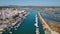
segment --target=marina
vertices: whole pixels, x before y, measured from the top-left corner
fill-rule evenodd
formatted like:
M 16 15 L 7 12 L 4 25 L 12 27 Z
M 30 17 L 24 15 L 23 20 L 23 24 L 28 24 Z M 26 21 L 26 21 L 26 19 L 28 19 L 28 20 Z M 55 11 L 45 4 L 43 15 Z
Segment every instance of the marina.
M 38 10 L 38 9 L 31 9 L 26 11 L 25 10 L 21 10 L 22 12 L 20 12 L 18 14 L 16 14 L 17 18 L 13 15 L 13 18 L 16 18 L 16 21 L 14 21 L 14 23 L 11 23 L 9 21 L 8 28 L 7 29 L 4 29 L 5 31 L 2 31 L 2 34 L 46 34 L 46 33 L 49 33 L 50 34 L 50 31 L 52 31 L 49 25 L 47 26 L 42 24 L 42 23 L 45 22 L 45 19 L 43 19 L 43 20 L 41 19 L 41 16 L 40 17 L 38 13 L 41 12 L 41 14 L 43 18 L 46 18 L 52 21 L 53 20 L 53 21 L 59 21 L 59 19 L 56 20 L 55 18 L 52 17 L 50 17 L 50 15 L 48 15 L 48 14 L 44 13 L 44 10 L 43 9 L 40 9 Z M 44 28 L 49 28 L 50 31 L 47 30 L 46 31 L 44 31 Z M 17 8 L 16 11 L 20 11 Z M 56 33 L 55 31 L 52 32 Z M 13 21 L 10 19 L 10 21 Z M 5 19 L 6 17 L 3 18 Z M 10 11 L 11 9 L 9 9 Z M 11 17 L 12 18 L 11 16 L 9 18 Z M 43 27 L 43 26 L 45 26 Z M 15 10 L 15 9 L 14 10 Z M 18 16 L 17 16 L 18 15 Z M 41 20 L 42 20 L 42 21 Z M 16 23 L 15 23 L 16 22 Z M 51 25 L 52 26 L 52 25 Z
M 10 30 L 16 26 L 18 28 L 22 22 L 22 20 L 24 20 L 28 14 L 25 10 L 21 10 L 21 11 L 17 9 L 13 8 L 2 8 L 2 10 L 0 12 L 1 13 L 0 16 L 1 14 L 0 21 L 2 18 L 2 24 L 3 26 L 0 27 L 0 31 L 1 29 L 2 31 L 1 31 L 2 33 L 5 28 L 6 29 Z M 12 13 L 12 11 L 13 11 L 13 12 Z M 13 13 L 14 13 L 14 14 L 13 15 Z M 19 22 L 21 23 L 18 23 Z M 18 24 L 18 25 L 17 26 L 17 24 Z M 3 27 L 4 27 L 4 28 L 3 29 Z M 16 28 L 16 30 L 17 30 L 17 29 Z M 1 28 L 2 27 L 2 29 Z
M 60 34 L 60 0 L 0 0 L 0 34 Z

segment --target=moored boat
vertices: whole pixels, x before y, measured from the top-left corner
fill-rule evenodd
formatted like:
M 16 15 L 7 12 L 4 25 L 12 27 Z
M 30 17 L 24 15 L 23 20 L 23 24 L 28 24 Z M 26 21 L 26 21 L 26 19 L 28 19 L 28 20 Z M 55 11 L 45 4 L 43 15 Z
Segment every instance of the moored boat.
M 12 28 L 17 24 L 19 24 L 18 27 L 21 23 L 21 21 L 23 21 L 29 13 L 27 11 L 23 10 L 19 10 L 15 8 L 4 8 L 6 9 L 2 8 L 0 12 L 1 17 L 0 18 L 0 22 L 1 26 L 0 24 L 0 29 L 1 33 L 4 29 L 12 30 L 10 29 Z M 18 23 L 18 22 L 19 22 L 20 23 Z
M 35 22 L 37 23 L 33 24 L 36 26 L 36 32 L 35 30 L 36 34 L 40 34 L 39 29 L 38 22 L 38 18 L 36 14 L 35 18 Z

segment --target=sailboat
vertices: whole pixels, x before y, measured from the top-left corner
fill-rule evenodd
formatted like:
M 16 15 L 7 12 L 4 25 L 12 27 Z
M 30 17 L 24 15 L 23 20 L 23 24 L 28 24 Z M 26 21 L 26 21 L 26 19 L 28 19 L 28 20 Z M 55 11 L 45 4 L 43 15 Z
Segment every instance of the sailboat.
M 35 21 L 37 23 L 33 24 L 36 26 L 36 32 L 35 30 L 36 34 L 37 34 L 41 33 L 39 31 L 38 20 L 38 18 L 36 14 L 35 18 L 36 16 Z

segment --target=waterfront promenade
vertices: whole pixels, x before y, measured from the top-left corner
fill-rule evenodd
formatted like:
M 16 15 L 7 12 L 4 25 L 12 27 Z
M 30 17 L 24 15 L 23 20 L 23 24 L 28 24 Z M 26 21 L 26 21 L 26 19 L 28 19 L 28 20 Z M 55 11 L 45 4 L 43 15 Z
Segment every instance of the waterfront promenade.
M 57 32 L 52 30 L 50 27 L 42 17 L 41 13 L 38 13 L 38 14 L 40 18 L 41 22 L 45 24 L 45 27 L 51 32 L 48 34 L 60 34 Z

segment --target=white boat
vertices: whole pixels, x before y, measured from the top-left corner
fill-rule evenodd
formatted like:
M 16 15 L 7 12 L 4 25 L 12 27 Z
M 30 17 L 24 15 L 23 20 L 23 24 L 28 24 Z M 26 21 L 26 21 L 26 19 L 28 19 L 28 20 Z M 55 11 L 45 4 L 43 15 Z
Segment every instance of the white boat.
M 33 24 L 36 26 L 36 32 L 35 30 L 36 34 L 40 34 L 39 29 L 38 22 L 38 18 L 36 14 L 36 18 L 35 22 L 37 23 Z
M 37 27 L 39 27 L 38 24 L 38 18 L 36 14 L 36 17 L 35 22 L 37 23 L 33 24 Z
M 40 34 L 39 29 L 40 28 L 36 28 L 36 34 Z

